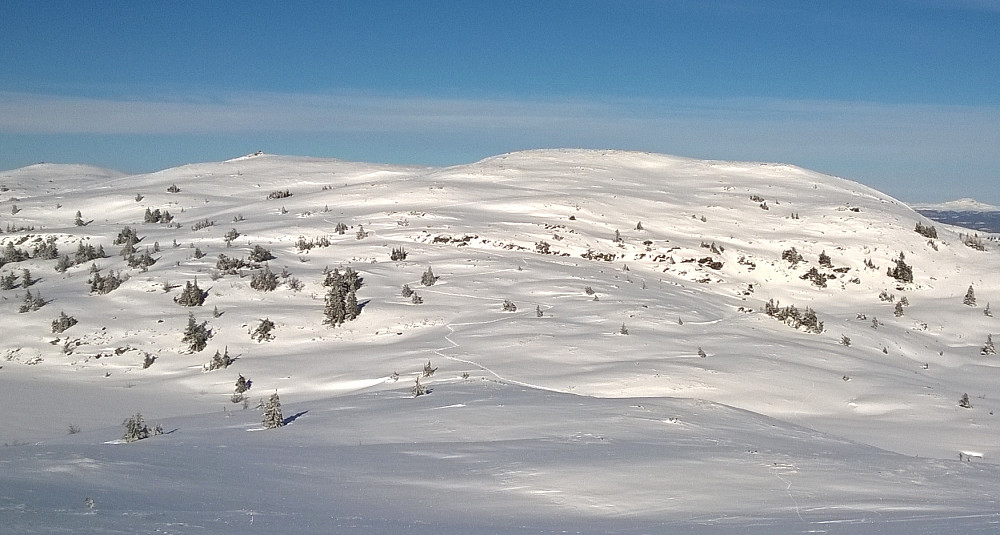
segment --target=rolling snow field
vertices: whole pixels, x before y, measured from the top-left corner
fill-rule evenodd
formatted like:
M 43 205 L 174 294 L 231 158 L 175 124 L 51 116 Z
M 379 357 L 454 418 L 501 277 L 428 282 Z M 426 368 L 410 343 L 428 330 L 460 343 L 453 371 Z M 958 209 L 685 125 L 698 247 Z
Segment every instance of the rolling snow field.
M 990 353 L 992 337 L 1000 328 L 1000 245 L 996 236 L 932 222 L 888 195 L 851 181 L 781 164 L 696 160 L 648 153 L 537 149 L 447 168 L 410 167 L 262 154 L 132 176 L 83 165 L 42 164 L 0 173 L 0 390 L 0 533 L 910 533 L 998 533 L 1000 524 L 1000 356 Z M 327 273 L 357 272 L 357 318 L 325 325 L 330 289 Z M 122 422 L 137 413 L 163 433 L 128 443 Z M 265 430 L 261 408 L 273 393 L 279 394 L 285 426 Z M 184 340 L 186 327 L 202 325 L 209 336 L 202 351 Z M 195 307 L 177 303 L 195 283 L 205 302 Z M 275 290 L 254 289 L 265 268 L 274 274 Z M 129 227 L 138 239 L 131 253 L 118 243 Z M 241 401 L 233 389 L 240 376 L 251 382 Z M 62 314 L 77 321 L 60 332 L 54 323 Z M 216 352 L 235 360 L 210 371 Z M 274 323 L 270 334 L 252 337 L 265 320 Z

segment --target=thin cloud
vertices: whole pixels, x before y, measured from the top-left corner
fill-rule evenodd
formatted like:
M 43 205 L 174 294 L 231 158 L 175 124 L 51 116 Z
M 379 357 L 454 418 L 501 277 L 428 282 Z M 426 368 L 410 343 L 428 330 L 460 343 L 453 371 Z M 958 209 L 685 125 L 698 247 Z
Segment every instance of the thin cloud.
M 0 93 L 0 132 L 7 134 L 151 135 L 330 134 L 373 134 L 486 137 L 516 146 L 597 146 L 666 151 L 696 155 L 732 155 L 771 159 L 806 161 L 817 158 L 842 158 L 913 157 L 917 162 L 928 157 L 976 159 L 1000 167 L 995 147 L 1000 146 L 1000 109 L 992 107 L 882 104 L 878 103 L 757 99 L 600 100 L 541 100 L 461 99 L 335 94 L 292 94 L 248 93 L 196 98 L 169 98 L 140 100 L 83 98 L 17 93 Z

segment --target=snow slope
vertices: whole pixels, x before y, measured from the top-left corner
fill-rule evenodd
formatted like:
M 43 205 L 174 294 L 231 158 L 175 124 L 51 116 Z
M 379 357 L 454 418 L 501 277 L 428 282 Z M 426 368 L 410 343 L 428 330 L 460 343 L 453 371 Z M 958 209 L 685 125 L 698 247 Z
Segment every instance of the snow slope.
M 0 243 L 29 251 L 48 236 L 70 257 L 81 242 L 102 245 L 111 257 L 95 261 L 102 273 L 123 271 L 130 279 L 106 296 L 89 293 L 90 261 L 57 273 L 54 260 L 34 258 L 3 265 L 3 275 L 29 269 L 38 282 L 1 291 L 0 383 L 9 401 L 2 418 L 0 521 L 21 531 L 147 532 L 401 531 L 466 533 L 576 531 L 828 532 L 993 532 L 1000 495 L 995 386 L 1000 378 L 997 357 L 979 354 L 999 320 L 983 313 L 989 301 L 1000 303 L 997 245 L 988 235 L 984 252 L 963 245 L 957 229 L 937 225 L 937 240 L 914 233 L 915 223 L 932 224 L 906 205 L 860 184 L 786 165 L 695 160 L 647 153 L 540 149 L 447 168 L 404 167 L 263 154 L 130 176 L 78 166 L 36 166 L 0 174 Z M 334 329 L 323 325 L 324 270 L 348 266 L 362 275 L 360 317 Z M 273 293 L 250 289 L 251 270 L 224 276 L 215 270 L 218 254 L 244 258 L 256 244 L 271 251 L 270 270 L 289 275 Z M 145 271 L 127 267 L 112 242 L 125 224 L 134 228 L 157 262 Z M 770 300 L 816 311 L 825 328 L 819 335 L 786 325 L 762 312 Z M 123 419 L 138 411 L 169 432 L 134 444 L 117 444 Z M 284 429 L 261 431 L 256 400 L 278 390 L 290 422 Z M 180 340 L 190 312 L 213 330 L 206 350 L 192 354 Z M 173 303 L 185 282 L 196 280 L 209 293 L 203 306 L 190 309 Z M 229 402 L 239 373 L 253 381 L 249 408 Z M 428 360 L 439 369 L 425 383 L 431 394 L 412 399 L 410 388 Z M 903 252 L 915 281 L 902 284 L 885 273 Z M 238 359 L 226 370 L 203 371 L 214 352 L 226 349 Z M 273 341 L 255 342 L 249 334 L 265 317 L 276 324 Z M 169 210 L 177 224 L 142 223 L 145 209 Z M 59 335 L 49 327 L 61 310 L 80 322 Z M 37 311 L 18 313 L 27 289 L 48 303 Z M 823 288 L 800 278 L 812 268 L 830 277 Z M 416 305 L 399 293 L 406 283 L 424 300 Z M 793 246 L 804 258 L 797 266 L 781 258 Z M 439 279 L 432 287 L 419 284 L 428 266 Z M 389 260 L 398 246 L 407 250 L 405 261 Z M 971 284 L 978 304 L 962 304 Z M 240 234 L 228 246 L 224 237 L 233 228 Z M 958 407 L 967 392 L 972 408 Z M 74 225 L 77 210 L 88 225 Z

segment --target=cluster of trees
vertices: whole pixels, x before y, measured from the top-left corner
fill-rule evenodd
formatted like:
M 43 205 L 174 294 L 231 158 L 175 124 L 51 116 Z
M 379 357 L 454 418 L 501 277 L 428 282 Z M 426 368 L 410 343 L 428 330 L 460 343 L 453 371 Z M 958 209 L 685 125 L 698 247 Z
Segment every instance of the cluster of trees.
M 337 268 L 328 272 L 323 284 L 328 288 L 325 299 L 324 318 L 323 323 L 332 327 L 340 326 L 346 321 L 351 321 L 357 318 L 360 311 L 356 293 L 362 284 L 362 280 L 356 271 L 348 267 L 342 275 Z
M 901 251 L 899 257 L 894 262 L 896 266 L 887 268 L 887 274 L 898 281 L 905 283 L 913 283 L 913 274 L 912 267 L 905 263 L 905 255 Z
M 937 239 L 938 235 L 935 226 L 924 226 L 918 221 L 916 224 L 914 231 L 925 237 L 932 239 Z
M 169 223 L 175 218 L 166 210 L 160 211 L 159 208 L 151 211 L 147 206 L 144 216 L 144 223 Z
M 782 307 L 771 298 L 765 305 L 765 313 L 769 316 L 774 318 L 796 329 L 805 328 L 806 332 L 817 334 L 824 332 L 824 326 L 823 322 L 818 320 L 816 313 L 810 308 L 803 310 L 799 310 L 793 305 Z

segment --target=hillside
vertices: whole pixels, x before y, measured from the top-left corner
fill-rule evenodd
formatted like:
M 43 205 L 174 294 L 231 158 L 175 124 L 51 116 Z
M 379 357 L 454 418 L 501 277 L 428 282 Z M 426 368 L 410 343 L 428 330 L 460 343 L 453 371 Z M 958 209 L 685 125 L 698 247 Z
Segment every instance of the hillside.
M 907 532 L 987 532 L 995 527 L 1000 496 L 995 386 L 1000 378 L 998 356 L 980 354 L 999 319 L 984 312 L 1000 298 L 998 245 L 984 234 L 980 251 L 962 229 L 936 224 L 936 239 L 913 230 L 933 223 L 900 202 L 860 184 L 786 165 L 695 160 L 647 153 L 577 150 L 518 152 L 450 168 L 406 167 L 262 154 L 132 176 L 83 166 L 42 165 L 0 173 L 0 244 L 10 288 L 1 291 L 0 381 L 9 403 L 0 422 L 0 462 L 14 467 L 0 499 L 0 520 L 21 532 L 84 531 L 275 532 L 388 531 L 513 533 L 558 530 L 724 532 L 736 525 L 750 532 L 797 531 L 870 532 L 872 523 L 912 528 Z M 360 276 L 357 319 L 325 326 L 326 272 L 351 268 Z M 284 429 L 261 431 L 256 403 L 277 390 L 290 422 Z M 121 445 L 122 420 L 139 411 L 167 434 Z M 821 326 L 796 328 L 765 313 L 769 304 L 814 311 Z M 190 315 L 212 333 L 201 352 L 182 341 Z M 108 256 L 56 269 L 61 254 L 73 259 L 80 246 L 102 247 Z M 127 225 L 138 239 L 130 268 L 115 242 Z M 188 307 L 176 303 L 189 282 L 205 291 L 203 305 Z M 239 375 L 253 381 L 246 404 L 230 402 Z M 266 266 L 277 278 L 273 292 L 250 287 Z M 419 380 L 431 393 L 413 399 L 410 391 L 428 361 L 437 372 Z M 206 371 L 215 351 L 237 358 L 227 368 Z M 100 279 L 122 280 L 113 291 L 92 291 L 95 265 Z M 51 328 L 61 311 L 79 321 L 59 334 Z M 888 276 L 902 255 L 911 283 Z M 267 318 L 273 339 L 255 340 L 250 334 Z M 219 255 L 256 264 L 224 271 Z M 252 262 L 255 246 L 274 258 Z M 431 286 L 420 282 L 429 267 L 436 278 Z M 26 308 L 26 291 L 42 300 Z M 406 284 L 423 300 L 402 296 Z M 971 285 L 976 303 L 962 303 Z M 145 252 L 155 264 L 138 266 Z

